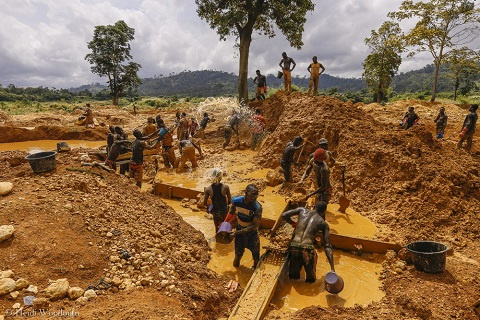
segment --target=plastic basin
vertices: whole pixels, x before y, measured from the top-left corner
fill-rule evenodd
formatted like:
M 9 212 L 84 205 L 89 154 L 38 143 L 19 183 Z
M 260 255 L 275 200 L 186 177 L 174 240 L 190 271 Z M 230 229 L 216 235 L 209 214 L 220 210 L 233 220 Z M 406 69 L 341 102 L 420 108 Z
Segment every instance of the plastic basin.
M 25 157 L 25 158 L 29 163 L 34 173 L 39 173 L 46 172 L 54 170 L 56 167 L 56 159 L 55 161 L 56 151 L 49 151 L 47 152 L 42 152 L 31 154 Z
M 438 242 L 430 241 L 416 241 L 418 242 L 413 242 L 407 245 L 406 248 L 410 253 L 412 258 L 413 263 L 416 269 L 428 273 L 439 273 L 445 270 L 446 261 L 446 257 L 448 249 L 446 245 Z
M 217 242 L 220 243 L 226 244 L 230 243 L 233 239 L 230 235 L 230 233 L 232 230 L 232 225 L 228 222 L 222 222 L 219 227 L 218 231 L 215 236 Z
M 334 294 L 338 294 L 343 290 L 344 286 L 344 282 L 342 278 L 337 274 L 334 272 L 328 272 L 325 276 L 325 281 L 324 285 L 327 292 Z

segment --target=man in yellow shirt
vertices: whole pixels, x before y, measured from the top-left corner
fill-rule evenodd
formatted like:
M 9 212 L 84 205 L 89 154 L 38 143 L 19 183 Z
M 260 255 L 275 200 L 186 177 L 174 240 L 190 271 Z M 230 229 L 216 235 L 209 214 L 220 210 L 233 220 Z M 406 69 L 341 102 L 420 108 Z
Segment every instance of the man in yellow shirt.
M 313 62 L 308 66 L 307 70 L 310 72 L 311 75 L 307 95 L 310 95 L 313 84 L 314 90 L 314 94 L 312 95 L 316 96 L 318 93 L 318 88 L 319 78 L 321 74 L 325 71 L 325 69 L 323 65 L 317 61 L 317 56 L 312 57 Z M 320 69 L 322 69 L 321 73 Z

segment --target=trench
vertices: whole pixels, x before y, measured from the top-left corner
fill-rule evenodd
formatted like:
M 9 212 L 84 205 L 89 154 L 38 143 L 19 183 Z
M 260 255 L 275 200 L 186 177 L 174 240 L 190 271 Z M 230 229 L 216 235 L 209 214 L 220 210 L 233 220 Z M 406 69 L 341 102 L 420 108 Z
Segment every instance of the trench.
M 65 142 L 72 148 L 97 148 L 101 146 L 106 144 L 105 141 L 98 141 L 76 140 L 37 140 L 33 141 L 28 141 L 5 143 L 0 143 L 0 152 L 17 150 L 22 151 L 26 151 L 30 153 L 45 151 L 53 150 L 57 150 L 57 143 L 61 142 Z

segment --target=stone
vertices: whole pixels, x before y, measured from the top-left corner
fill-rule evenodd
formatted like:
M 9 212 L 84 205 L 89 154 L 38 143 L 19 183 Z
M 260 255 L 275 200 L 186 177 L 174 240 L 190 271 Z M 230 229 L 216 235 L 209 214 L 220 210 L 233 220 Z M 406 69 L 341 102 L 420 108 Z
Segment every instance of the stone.
M 11 292 L 15 291 L 15 282 L 13 279 L 9 278 L 2 278 L 4 279 L 0 279 L 0 296 L 3 295 L 7 294 Z
M 13 183 L 9 182 L 0 182 L 0 196 L 4 196 L 8 194 L 12 191 L 13 187 Z
M 89 289 L 84 292 L 83 296 L 89 300 L 97 297 L 97 295 L 93 289 Z
M 75 301 L 78 303 L 83 306 L 84 305 L 88 302 L 88 298 L 82 296 L 82 297 L 79 298 Z
M 0 227 L 0 242 L 1 242 L 10 238 L 13 234 L 15 230 L 15 229 L 13 225 L 3 225 L 1 226 Z
M 50 304 L 47 298 L 34 298 L 33 301 L 33 309 L 37 310 L 42 309 L 48 309 Z
M 278 170 L 270 170 L 267 174 L 266 178 L 268 186 L 272 186 L 273 187 L 278 185 L 284 181 L 284 177 L 283 176 Z
M 58 300 L 63 298 L 67 295 L 68 287 L 69 289 L 69 284 L 67 279 L 58 279 L 47 287 L 45 290 L 45 293 L 48 298 L 53 301 Z
M 12 270 L 7 270 L 3 271 L 0 271 L 0 279 L 6 278 L 10 278 L 13 277 L 14 274 Z
M 12 291 L 14 292 L 10 292 L 10 295 L 9 293 L 11 299 L 14 300 L 18 298 L 19 294 L 19 292 L 17 291 Z
M 29 282 L 25 279 L 23 278 L 19 278 L 21 279 L 16 280 L 16 290 L 21 290 L 28 287 L 29 286 Z
M 67 292 L 68 297 L 72 300 L 75 300 L 83 296 L 84 292 L 85 291 L 81 288 L 77 287 L 70 287 Z
M 15 309 L 20 309 L 21 308 L 21 304 L 20 303 L 17 303 L 13 304 L 12 308 Z
M 37 286 L 31 285 L 29 285 L 26 290 L 27 293 L 30 293 L 34 295 L 38 293 L 38 289 Z

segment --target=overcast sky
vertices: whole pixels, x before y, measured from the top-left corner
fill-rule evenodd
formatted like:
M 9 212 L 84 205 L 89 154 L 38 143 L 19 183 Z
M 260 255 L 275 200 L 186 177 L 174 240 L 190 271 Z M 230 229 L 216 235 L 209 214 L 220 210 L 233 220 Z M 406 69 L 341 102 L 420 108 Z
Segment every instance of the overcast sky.
M 11 84 L 18 86 L 38 86 L 62 88 L 74 87 L 95 82 L 106 83 L 106 78 L 101 78 L 91 73 L 89 64 L 84 58 L 89 51 L 86 44 L 92 39 L 95 26 L 112 24 L 122 19 L 135 30 L 135 40 L 131 42 L 133 61 L 142 64 L 139 74 L 142 78 L 186 70 L 214 69 L 238 74 L 238 55 L 234 45 L 234 37 L 221 42 L 215 31 L 210 29 L 206 22 L 197 17 L 195 0 L 65 0 L 2 0 L 0 15 L 0 83 L 4 86 Z M 385 20 L 388 12 L 397 10 L 402 0 L 315 0 L 315 11 L 308 14 L 303 37 L 304 47 L 299 51 L 291 47 L 279 31 L 275 38 L 270 39 L 254 34 L 249 57 L 249 75 L 254 76 L 254 70 L 259 69 L 265 74 L 276 74 L 281 57 L 281 52 L 286 51 L 298 64 L 292 75 L 307 75 L 306 69 L 313 55 L 317 55 L 321 63 L 325 66 L 327 74 L 344 77 L 361 77 L 363 60 L 370 53 L 363 40 L 370 35 L 371 29 L 378 29 Z M 427 55 L 404 59 L 399 71 L 418 69 L 432 62 L 432 58 Z

